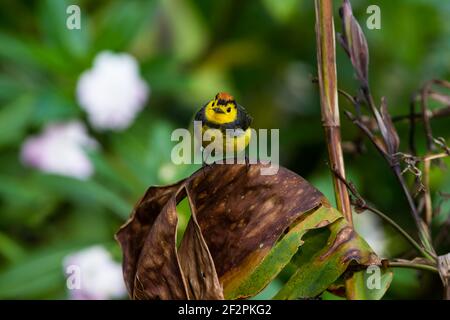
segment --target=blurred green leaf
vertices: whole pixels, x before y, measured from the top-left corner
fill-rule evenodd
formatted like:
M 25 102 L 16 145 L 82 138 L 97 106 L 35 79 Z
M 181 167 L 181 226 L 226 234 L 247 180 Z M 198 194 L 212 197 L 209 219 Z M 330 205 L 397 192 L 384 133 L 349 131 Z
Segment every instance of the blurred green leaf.
M 142 184 L 142 188 L 146 188 L 150 185 L 156 183 L 158 177 L 157 173 L 161 165 L 170 161 L 170 157 L 172 145 L 168 143 L 170 139 L 173 128 L 166 122 L 159 119 L 147 119 L 141 116 L 130 129 L 122 133 L 114 135 L 112 141 L 115 152 L 120 155 L 121 160 L 125 163 L 128 169 L 134 176 Z
M 57 1 L 49 0 L 40 1 L 39 19 L 41 29 L 43 33 L 45 41 L 51 46 L 61 49 L 64 54 L 73 59 L 80 59 L 86 57 L 89 48 L 90 42 L 89 36 L 90 34 L 86 20 L 89 16 L 88 13 L 83 10 L 83 5 L 80 9 L 80 13 L 81 29 L 68 29 L 66 25 L 66 21 L 69 16 L 66 11 L 69 6 L 74 4 L 77 5 L 77 1 L 73 1 L 61 0 Z M 71 61 L 67 63 L 75 63 L 71 59 Z
M 172 94 L 175 92 L 183 92 L 185 91 L 190 77 L 180 70 L 179 64 L 170 57 L 164 56 L 153 57 L 153 58 L 142 65 L 142 72 L 143 76 L 151 86 L 153 92 L 161 94 Z
M 65 284 L 62 261 L 65 256 L 71 252 L 79 248 L 81 246 L 68 243 L 61 244 L 57 247 L 49 248 L 36 251 L 19 262 L 1 270 L 0 273 L 0 298 L 3 299 L 31 298 L 43 296 L 57 288 L 63 289 Z
M 28 125 L 32 119 L 33 111 L 33 99 L 29 96 L 22 96 L 15 101 L 7 105 L 0 108 L 0 149 L 8 145 L 20 143 L 24 136 Z
M 2 209 L 1 220 L 2 224 L 6 225 L 13 224 L 30 227 L 36 227 L 43 223 L 47 217 L 53 213 L 55 208 L 61 199 L 54 194 L 49 193 L 47 189 L 32 179 L 10 175 L 2 174 L 0 177 L 0 198 L 3 205 Z
M 25 256 L 25 252 L 23 248 L 6 234 L 2 232 L 0 232 L 0 256 L 2 256 L 6 258 L 10 262 L 16 262 Z
M 0 58 L 6 59 L 14 63 L 19 68 L 36 68 L 45 73 L 52 71 L 58 74 L 73 71 L 73 67 L 56 49 L 44 46 L 33 39 L 25 38 L 18 36 L 14 36 L 1 32 L 0 33 L 0 43 L 3 43 L 0 47 Z M 36 71 L 36 70 L 27 69 L 30 74 Z
M 188 61 L 197 57 L 207 44 L 208 38 L 208 34 L 201 17 L 198 12 L 194 1 L 188 0 L 167 0 L 161 2 L 164 10 L 164 14 L 167 18 L 169 22 L 169 26 L 172 37 L 172 44 L 175 56 L 179 61 Z
M 277 0 L 261 0 L 266 7 L 269 14 L 275 19 L 280 22 L 285 22 L 295 14 L 300 8 L 300 0 L 285 0 L 281 1 Z
M 141 29 L 145 23 L 150 23 L 156 12 L 156 0 L 138 1 L 132 0 L 125 2 L 112 2 L 105 9 L 101 16 L 97 26 L 96 37 L 94 44 L 97 51 L 106 49 L 113 50 L 126 50 L 128 45 L 131 43 L 136 35 Z
M 79 107 L 77 106 L 72 97 L 67 97 L 53 87 L 49 87 L 41 90 L 36 96 L 33 118 L 33 124 L 37 126 L 42 126 L 54 122 L 58 122 L 70 120 L 77 117 L 80 117 L 82 113 Z
M 92 205 L 88 203 L 86 204 L 81 204 L 69 212 L 66 212 L 67 215 L 63 221 L 61 221 L 58 232 L 51 236 L 52 241 L 57 242 L 59 237 L 63 236 L 69 239 L 77 239 L 84 242 L 91 243 L 96 243 L 111 242 L 114 238 L 113 234 L 117 230 L 118 226 L 124 219 L 112 219 L 111 215 L 103 205 Z
M 0 75 L 0 101 L 7 100 L 9 100 L 16 97 L 21 93 L 23 93 L 24 89 L 22 85 L 17 81 L 10 76 L 2 75 Z
M 133 205 L 122 199 L 120 195 L 114 193 L 106 187 L 92 180 L 80 180 L 62 176 L 38 174 L 38 181 L 51 192 L 71 201 L 73 204 L 82 203 L 84 204 L 89 202 L 101 204 L 112 211 L 119 217 L 124 219 L 128 217 Z
M 420 297 L 422 284 L 421 284 L 419 271 L 410 269 L 396 268 L 393 270 L 394 274 L 392 283 L 389 289 L 388 293 L 390 297 L 403 297 L 403 299 L 416 299 Z

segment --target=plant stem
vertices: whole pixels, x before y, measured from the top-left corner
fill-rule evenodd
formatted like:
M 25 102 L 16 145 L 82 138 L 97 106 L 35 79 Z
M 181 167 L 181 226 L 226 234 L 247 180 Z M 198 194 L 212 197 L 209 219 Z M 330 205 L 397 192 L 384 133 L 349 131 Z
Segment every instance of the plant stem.
M 434 119 L 444 117 L 446 117 L 450 115 L 450 106 L 449 106 L 438 109 L 430 110 L 429 113 L 428 118 L 430 119 Z M 405 115 L 401 115 L 392 117 L 392 121 L 395 122 L 406 120 L 412 117 L 413 119 L 417 120 L 421 120 L 423 116 L 422 113 L 417 113 L 413 112 L 412 114 Z
M 402 188 L 407 199 L 407 201 L 410 207 L 411 212 L 416 223 L 416 224 L 421 242 L 428 251 L 433 253 L 433 256 L 436 256 L 433 246 L 432 246 L 428 231 L 425 226 L 424 222 L 420 217 L 411 194 L 401 173 L 399 164 L 393 168 L 394 172 Z
M 425 212 L 425 221 L 429 230 L 430 230 L 433 213 L 432 202 L 430 188 L 430 168 L 431 162 L 430 158 L 426 158 L 424 162 L 423 176 L 424 190 Z
M 379 210 L 373 207 L 366 204 L 363 208 L 374 213 L 391 225 L 394 228 L 415 248 L 426 258 L 432 261 L 435 261 L 434 255 L 425 249 L 418 243 L 402 228 L 393 220 L 390 218 L 385 214 Z
M 322 124 L 325 131 L 329 160 L 333 168 L 345 178 L 345 171 L 341 141 L 337 80 L 336 67 L 335 44 L 335 33 L 333 15 L 333 5 L 332 0 L 315 0 L 316 26 L 316 35 L 318 74 L 321 102 Z M 337 178 L 333 175 L 333 181 L 337 207 L 341 211 L 348 222 L 352 226 L 352 214 L 349 196 L 346 186 Z
M 420 240 L 427 251 L 433 253 L 434 258 L 436 256 L 435 251 L 431 243 L 429 233 L 423 221 L 420 217 L 412 196 L 409 190 L 402 174 L 400 165 L 398 161 L 390 155 L 385 152 L 381 152 L 384 157 L 387 161 L 392 169 L 398 181 L 401 186 L 410 208 L 410 211 L 416 224 L 418 231 Z M 380 116 L 373 99 L 369 87 L 362 85 L 362 90 L 366 101 L 372 111 L 373 114 L 377 119 L 377 123 L 381 123 L 378 117 Z M 375 141 L 371 138 L 372 142 L 377 145 Z M 388 141 L 385 141 L 386 146 Z
M 438 269 L 435 267 L 430 265 L 417 263 L 411 262 L 399 262 L 393 261 L 395 262 L 388 262 L 388 266 L 390 267 L 405 268 L 416 269 L 434 272 L 435 273 L 439 273 Z
M 423 256 L 431 261 L 436 261 L 436 257 L 433 253 L 428 251 L 418 243 L 401 227 L 393 220 L 388 216 L 381 211 L 376 208 L 369 205 L 359 193 L 351 182 L 346 181 L 338 172 L 334 171 L 334 173 L 346 186 L 351 193 L 356 199 L 356 206 L 360 209 L 367 210 L 377 215 L 391 225 L 395 229 L 415 248 L 420 252 Z

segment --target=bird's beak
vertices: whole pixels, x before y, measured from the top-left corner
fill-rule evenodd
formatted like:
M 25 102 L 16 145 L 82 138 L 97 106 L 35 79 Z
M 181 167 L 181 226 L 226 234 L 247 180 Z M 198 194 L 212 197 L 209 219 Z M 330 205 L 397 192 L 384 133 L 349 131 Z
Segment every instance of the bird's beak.
M 217 107 L 213 108 L 213 110 L 214 112 L 224 114 L 225 113 L 221 108 Z

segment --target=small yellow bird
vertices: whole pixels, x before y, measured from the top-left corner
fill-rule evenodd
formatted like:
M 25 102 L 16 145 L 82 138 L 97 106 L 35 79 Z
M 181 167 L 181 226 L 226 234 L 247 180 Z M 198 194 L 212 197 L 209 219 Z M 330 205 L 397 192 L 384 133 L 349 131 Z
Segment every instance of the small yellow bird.
M 205 104 L 195 115 L 195 121 L 202 121 L 202 133 L 203 139 L 197 135 L 197 139 L 201 139 L 203 148 L 206 148 L 215 138 L 220 131 L 223 141 L 222 145 L 219 143 L 216 150 L 224 154 L 229 150 L 233 150 L 234 154 L 244 151 L 251 139 L 251 130 L 250 126 L 253 118 L 246 112 L 245 108 L 236 103 L 234 97 L 227 93 L 221 92 L 216 95 L 214 99 Z M 212 141 L 207 141 L 209 136 Z

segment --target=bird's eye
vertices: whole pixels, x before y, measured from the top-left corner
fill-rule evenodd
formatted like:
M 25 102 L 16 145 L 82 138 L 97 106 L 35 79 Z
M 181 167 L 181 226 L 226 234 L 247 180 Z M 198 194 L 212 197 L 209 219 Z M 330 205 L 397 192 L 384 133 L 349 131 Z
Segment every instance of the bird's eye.
M 231 113 L 231 108 L 229 106 L 227 109 L 228 114 L 230 111 Z

